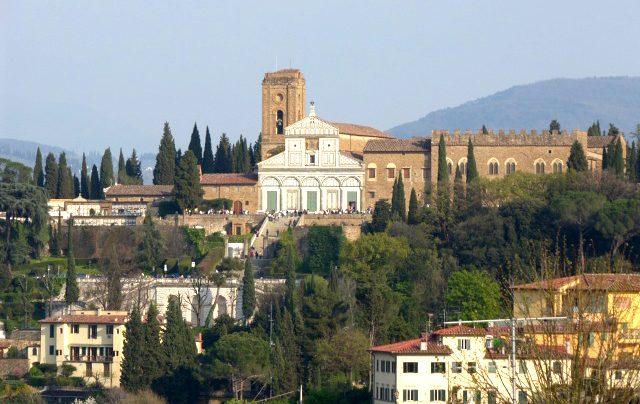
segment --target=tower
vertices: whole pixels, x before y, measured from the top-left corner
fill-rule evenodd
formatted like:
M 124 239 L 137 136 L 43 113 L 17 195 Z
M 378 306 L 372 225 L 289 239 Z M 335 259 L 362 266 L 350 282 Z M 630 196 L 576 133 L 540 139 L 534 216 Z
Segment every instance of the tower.
M 262 139 L 261 150 L 262 160 L 274 155 L 273 151 L 280 146 L 284 146 L 284 128 L 289 125 L 304 118 L 305 112 L 305 98 L 306 93 L 304 76 L 299 69 L 285 69 L 270 73 L 266 73 L 262 83 Z

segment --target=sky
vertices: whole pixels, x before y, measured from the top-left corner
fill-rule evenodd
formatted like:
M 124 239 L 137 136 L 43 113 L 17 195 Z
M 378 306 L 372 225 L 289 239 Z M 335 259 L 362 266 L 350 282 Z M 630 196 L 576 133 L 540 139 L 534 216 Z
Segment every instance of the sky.
M 165 120 L 169 122 L 178 147 L 186 148 L 195 121 L 204 137 L 204 127 L 209 125 L 215 142 L 223 131 L 234 141 L 241 133 L 253 142 L 261 127 L 261 82 L 265 72 L 291 67 L 302 69 L 307 81 L 307 101 L 315 101 L 318 115 L 332 121 L 364 124 L 384 130 L 444 107 L 451 107 L 517 85 L 545 79 L 640 75 L 640 1 L 500 1 L 369 0 L 275 1 L 66 1 L 0 0 L 0 138 L 17 138 L 89 152 L 111 147 L 156 152 Z

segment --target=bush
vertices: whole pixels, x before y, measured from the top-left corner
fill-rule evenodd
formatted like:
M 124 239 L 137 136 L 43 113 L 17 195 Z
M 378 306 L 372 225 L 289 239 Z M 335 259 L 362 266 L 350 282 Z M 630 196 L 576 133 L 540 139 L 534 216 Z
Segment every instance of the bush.
M 48 364 L 44 363 L 46 364 L 38 364 L 37 367 L 40 371 L 46 375 L 46 374 L 57 373 L 57 365 L 53 364 Z
M 67 364 L 63 364 L 61 367 L 61 375 L 68 378 L 69 377 L 76 371 L 76 367 L 72 365 Z
M 82 377 L 69 377 L 70 382 L 71 386 L 76 387 L 84 387 L 86 384 L 85 379 Z
M 216 211 L 221 210 L 228 210 L 232 209 L 233 201 L 229 199 L 223 198 L 219 198 L 211 200 L 206 200 L 201 203 L 200 208 L 201 210 L 205 210 L 212 209 Z
M 161 217 L 165 217 L 168 215 L 172 215 L 178 212 L 179 212 L 179 208 L 177 204 L 173 201 L 163 201 L 159 203 L 158 208 L 158 213 Z
M 11 346 L 8 350 L 7 354 L 7 358 L 12 359 L 17 359 L 24 358 L 24 356 L 22 352 L 16 347 L 15 346 Z
M 46 378 L 43 376 L 29 376 L 28 381 L 29 384 L 34 387 L 44 387 L 46 384 Z
M 71 380 L 67 377 L 63 376 L 59 376 L 55 378 L 55 384 L 58 386 L 62 387 L 66 387 L 71 385 Z

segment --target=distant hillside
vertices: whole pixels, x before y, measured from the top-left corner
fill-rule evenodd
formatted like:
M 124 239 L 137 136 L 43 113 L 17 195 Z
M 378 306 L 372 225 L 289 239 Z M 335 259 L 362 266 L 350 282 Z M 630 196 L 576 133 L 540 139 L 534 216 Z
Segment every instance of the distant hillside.
M 434 111 L 415 121 L 396 126 L 387 132 L 399 137 L 430 135 L 433 129 L 468 129 L 477 130 L 484 124 L 487 128 L 500 129 L 547 129 L 551 119 L 558 119 L 563 129 L 587 129 L 594 120 L 599 120 L 603 129 L 607 128 L 609 123 L 613 123 L 626 134 L 635 130 L 636 124 L 640 123 L 640 77 L 616 77 L 608 78 L 556 79 L 512 87 L 506 90 L 454 107 Z

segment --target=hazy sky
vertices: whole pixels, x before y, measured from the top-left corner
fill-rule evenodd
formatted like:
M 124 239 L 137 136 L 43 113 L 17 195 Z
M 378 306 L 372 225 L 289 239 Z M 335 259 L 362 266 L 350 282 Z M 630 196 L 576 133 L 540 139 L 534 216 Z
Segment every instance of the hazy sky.
M 170 122 L 179 147 L 186 147 L 194 120 L 202 130 L 208 124 L 216 138 L 224 131 L 233 139 L 243 134 L 253 141 L 260 130 L 261 81 L 265 72 L 290 66 L 302 69 L 307 81 L 307 99 L 316 101 L 318 114 L 330 120 L 365 124 L 384 129 L 421 117 L 432 110 L 456 105 L 516 85 L 550 78 L 625 75 L 640 75 L 640 1 L 618 1 L 469 1 L 372 1 L 264 1 L 54 1 L 0 0 L 0 137 L 11 137 L 64 146 L 80 151 L 134 146 L 140 151 L 156 151 L 165 119 Z

